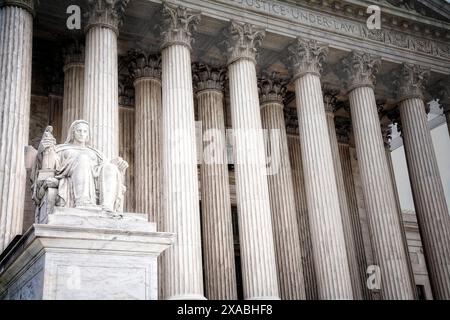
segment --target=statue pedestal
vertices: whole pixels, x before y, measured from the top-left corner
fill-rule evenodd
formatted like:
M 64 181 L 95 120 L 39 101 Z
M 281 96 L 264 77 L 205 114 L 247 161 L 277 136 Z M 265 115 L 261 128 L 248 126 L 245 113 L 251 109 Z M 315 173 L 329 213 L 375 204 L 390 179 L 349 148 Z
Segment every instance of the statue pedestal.
M 113 216 L 96 208 L 88 209 L 55 208 L 54 213 L 48 216 L 48 224 L 34 224 L 19 241 L 4 252 L 0 258 L 0 299 L 28 300 L 93 299 L 132 299 L 157 300 L 157 256 L 174 243 L 175 234 L 156 232 L 155 224 L 147 222 L 146 216 L 142 214 L 125 214 L 121 216 Z

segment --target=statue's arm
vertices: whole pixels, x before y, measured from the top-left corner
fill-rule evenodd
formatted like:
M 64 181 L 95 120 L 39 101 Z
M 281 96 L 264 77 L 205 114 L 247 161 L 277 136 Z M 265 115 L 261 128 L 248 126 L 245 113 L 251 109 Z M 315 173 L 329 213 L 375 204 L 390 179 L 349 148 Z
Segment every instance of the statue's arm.
M 45 193 L 48 188 L 57 188 L 59 182 L 55 177 L 54 170 L 56 169 L 59 162 L 58 155 L 55 148 L 56 144 L 56 140 L 52 134 L 53 127 L 48 126 L 45 131 L 39 144 L 38 150 L 34 166 L 33 167 L 31 177 L 32 191 L 33 195 L 32 197 L 36 204 L 39 204 Z
M 112 161 L 111 162 L 116 165 L 120 172 L 124 175 L 129 166 L 128 162 L 122 158 L 120 157 L 118 157 L 118 158 Z
M 56 169 L 58 161 L 58 156 L 55 148 L 56 144 L 56 140 L 52 134 L 53 128 L 50 126 L 48 126 L 45 131 L 40 142 L 38 149 L 38 160 L 40 161 L 41 169 L 47 170 L 52 169 Z

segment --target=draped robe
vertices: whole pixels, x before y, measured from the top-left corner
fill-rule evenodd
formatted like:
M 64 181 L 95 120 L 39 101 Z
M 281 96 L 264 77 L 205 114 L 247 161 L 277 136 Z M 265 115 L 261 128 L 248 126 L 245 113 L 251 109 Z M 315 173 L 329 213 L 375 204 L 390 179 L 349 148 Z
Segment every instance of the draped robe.
M 71 144 L 63 144 L 54 147 L 57 155 L 56 170 L 56 174 L 55 178 L 59 179 L 58 196 L 56 202 L 57 206 L 65 207 L 88 206 L 94 206 L 98 203 L 99 195 L 95 190 L 99 190 L 99 178 L 104 165 L 103 160 L 103 156 L 100 152 L 93 148 L 88 146 L 84 147 Z

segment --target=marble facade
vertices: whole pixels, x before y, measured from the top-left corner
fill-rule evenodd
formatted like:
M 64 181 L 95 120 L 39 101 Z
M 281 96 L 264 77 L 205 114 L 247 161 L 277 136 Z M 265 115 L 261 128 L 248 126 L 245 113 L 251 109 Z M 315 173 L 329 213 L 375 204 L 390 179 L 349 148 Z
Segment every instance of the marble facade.
M 101 150 L 107 159 L 121 157 L 130 164 L 123 180 L 127 191 L 123 204 L 125 212 L 140 212 L 161 231 L 177 234 L 176 241 L 159 259 L 159 299 L 382 299 L 450 299 L 450 218 L 426 119 L 428 101 L 438 98 L 448 123 L 450 76 L 450 9 L 437 9 L 431 1 L 412 1 L 413 7 L 386 0 L 369 1 L 381 8 L 381 30 L 367 29 L 366 1 L 188 0 L 96 0 L 82 1 L 81 30 L 66 29 L 68 1 L 52 2 L 28 0 L 0 0 L 0 253 L 20 234 L 39 240 L 40 225 L 32 225 L 34 217 L 27 177 L 31 175 L 30 164 L 46 126 L 51 124 L 57 143 L 62 143 L 73 120 L 84 119 L 92 125 L 93 146 Z M 402 133 L 417 214 L 414 227 L 410 215 L 402 215 L 394 182 L 386 128 L 396 124 Z M 30 287 L 47 288 L 42 274 L 35 272 L 43 262 L 37 256 L 35 262 L 22 262 L 30 268 Z M 7 298 L 28 294 L 30 298 L 48 297 L 39 292 L 8 289 Z M 375 266 L 378 287 L 368 284 L 368 267 Z M 130 298 L 156 298 L 156 292 L 130 294 Z M 144 281 L 136 274 L 136 289 Z M 70 298 L 61 288 L 58 298 Z M 156 255 L 148 265 L 155 267 Z M 209 153 L 213 145 L 218 153 Z M 11 282 L 11 287 L 24 287 Z

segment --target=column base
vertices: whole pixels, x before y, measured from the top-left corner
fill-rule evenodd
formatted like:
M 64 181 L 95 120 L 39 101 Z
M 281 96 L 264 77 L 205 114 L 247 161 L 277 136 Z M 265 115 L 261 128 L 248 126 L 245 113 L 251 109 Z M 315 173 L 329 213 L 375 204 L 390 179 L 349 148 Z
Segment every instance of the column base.
M 157 257 L 174 243 L 174 234 L 157 232 L 154 223 L 147 222 L 146 215 L 136 214 L 125 214 L 121 216 L 112 216 L 107 213 L 76 209 L 56 208 L 55 212 L 49 216 L 48 224 L 35 224 L 22 236 L 20 240 L 0 257 L 0 299 L 9 300 L 70 300 L 87 299 L 91 300 L 122 299 L 157 300 Z
M 179 295 L 170 297 L 165 300 L 207 300 L 205 296 L 201 295 L 193 294 L 189 294 L 187 295 Z
M 282 299 L 278 296 L 259 296 L 261 297 L 256 297 L 246 298 L 246 300 L 280 300 Z

